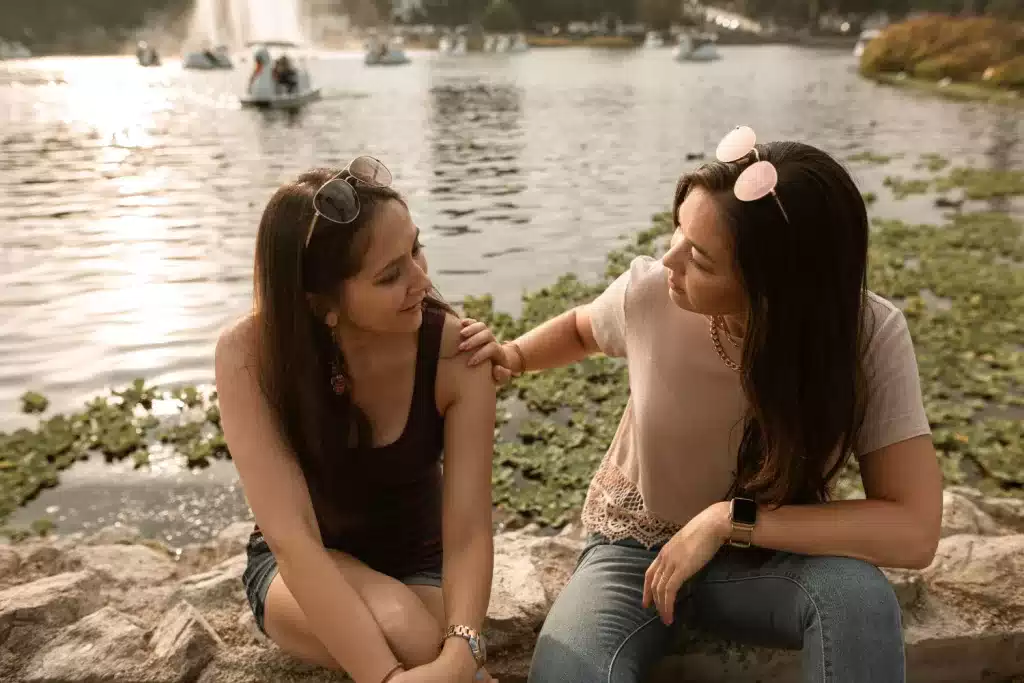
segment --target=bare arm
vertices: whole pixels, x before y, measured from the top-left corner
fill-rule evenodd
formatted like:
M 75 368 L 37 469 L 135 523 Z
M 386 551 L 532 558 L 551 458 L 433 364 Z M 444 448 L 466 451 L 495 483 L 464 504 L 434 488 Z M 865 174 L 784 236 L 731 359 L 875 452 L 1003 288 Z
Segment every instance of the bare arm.
M 375 619 L 361 598 L 336 567 L 323 545 L 305 479 L 294 455 L 285 443 L 270 409 L 247 362 L 252 356 L 251 338 L 243 325 L 223 335 L 217 344 L 215 361 L 216 381 L 225 436 L 247 498 L 260 529 L 278 562 L 280 574 L 317 635 L 333 658 L 358 683 L 377 683 L 398 663 Z
M 588 305 L 582 305 L 549 320 L 519 337 L 515 341 L 505 345 L 505 352 L 510 364 L 510 370 L 515 374 L 527 371 L 535 371 L 565 366 L 576 362 L 590 355 L 600 352 L 593 330 Z
M 441 389 L 446 393 L 443 502 L 443 594 L 447 625 L 464 625 L 480 631 L 485 618 L 490 595 L 493 565 L 491 474 L 495 418 L 495 391 L 488 362 L 470 368 L 461 357 L 456 357 L 443 364 L 445 375 Z M 441 657 L 451 657 L 457 668 L 468 676 L 476 669 L 469 647 L 462 639 L 452 638 L 444 643 Z M 448 333 L 453 347 L 458 334 L 458 321 L 450 320 Z
M 759 510 L 751 542 L 757 546 L 803 554 L 848 556 L 888 567 L 923 568 L 933 560 L 940 533 L 942 506 L 942 479 L 930 435 L 924 435 L 895 443 L 863 456 L 860 465 L 867 499 L 837 501 L 816 505 L 797 505 Z M 728 508 L 723 505 L 721 509 L 727 520 Z

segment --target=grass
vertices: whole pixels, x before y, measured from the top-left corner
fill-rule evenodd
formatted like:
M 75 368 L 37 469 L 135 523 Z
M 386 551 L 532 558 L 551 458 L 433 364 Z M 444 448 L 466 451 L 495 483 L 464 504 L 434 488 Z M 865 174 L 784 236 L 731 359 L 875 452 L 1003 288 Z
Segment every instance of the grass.
M 866 76 L 881 84 L 931 95 L 937 95 L 948 99 L 960 101 L 976 101 L 1020 106 L 1024 106 L 1024 99 L 1018 91 L 972 82 L 953 82 L 946 85 L 940 82 L 891 73 L 877 73 Z

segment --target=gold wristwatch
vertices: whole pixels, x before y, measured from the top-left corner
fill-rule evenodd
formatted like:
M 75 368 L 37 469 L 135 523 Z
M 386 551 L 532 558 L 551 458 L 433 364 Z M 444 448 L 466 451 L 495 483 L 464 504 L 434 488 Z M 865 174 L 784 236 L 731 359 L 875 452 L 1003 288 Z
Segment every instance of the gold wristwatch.
M 478 668 L 483 667 L 487 659 L 485 642 L 481 634 L 471 627 L 460 625 L 449 625 L 444 635 L 444 641 L 452 637 L 457 637 L 465 639 L 469 645 L 471 651 Z
M 743 548 L 751 546 L 751 540 L 757 517 L 757 504 L 753 500 L 745 498 L 734 498 L 731 502 L 731 510 L 730 514 L 731 524 L 731 531 L 728 541 L 730 545 Z

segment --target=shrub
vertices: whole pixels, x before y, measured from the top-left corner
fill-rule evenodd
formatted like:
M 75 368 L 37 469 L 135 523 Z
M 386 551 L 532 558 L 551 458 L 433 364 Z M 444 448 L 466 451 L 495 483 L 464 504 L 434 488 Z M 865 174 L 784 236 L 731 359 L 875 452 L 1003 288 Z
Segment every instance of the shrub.
M 947 78 L 960 81 L 981 80 L 986 70 L 1014 61 L 1024 52 L 1024 22 L 1000 20 L 984 17 L 953 17 L 944 15 L 930 14 L 890 26 L 877 38 L 868 44 L 861 59 L 860 70 L 867 75 L 891 72 L 905 72 L 921 78 L 936 80 Z

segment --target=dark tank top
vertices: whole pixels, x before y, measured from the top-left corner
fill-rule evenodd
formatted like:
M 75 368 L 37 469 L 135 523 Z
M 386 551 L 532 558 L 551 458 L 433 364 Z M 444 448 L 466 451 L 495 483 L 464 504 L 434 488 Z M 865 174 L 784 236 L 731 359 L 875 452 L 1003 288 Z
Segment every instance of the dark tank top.
M 444 441 L 444 418 L 438 413 L 435 397 L 436 378 L 445 311 L 425 305 L 422 325 L 419 330 L 413 396 L 404 430 L 396 441 L 382 447 L 358 447 L 347 450 L 338 466 L 322 472 L 305 471 L 305 476 L 325 547 L 350 554 L 375 570 L 398 579 L 422 571 L 440 571 L 442 558 L 441 536 L 442 494 L 441 458 Z

